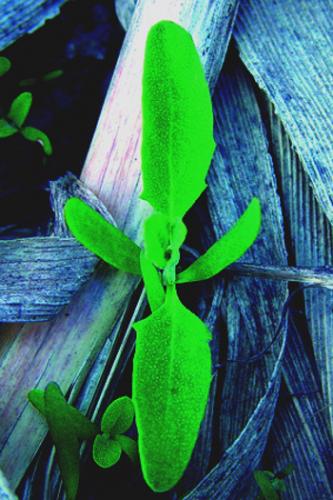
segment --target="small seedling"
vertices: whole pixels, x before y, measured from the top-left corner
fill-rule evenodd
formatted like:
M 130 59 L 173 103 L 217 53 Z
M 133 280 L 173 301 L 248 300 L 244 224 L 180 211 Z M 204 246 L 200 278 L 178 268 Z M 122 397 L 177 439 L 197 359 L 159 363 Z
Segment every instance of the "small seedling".
M 65 72 L 61 69 L 55 69 L 45 74 L 40 77 L 31 77 L 20 81 L 19 84 L 20 87 L 30 87 L 41 82 L 41 83 L 46 82 L 52 81 L 61 77 L 64 73 Z
M 75 500 L 78 488 L 79 478 L 80 441 L 94 438 L 98 432 L 98 427 L 72 406 L 67 403 L 59 387 L 56 383 L 52 382 L 47 385 L 45 391 L 36 389 L 29 392 L 28 399 L 42 414 L 46 418 L 52 439 L 56 449 L 56 454 L 66 493 L 68 500 Z
M 286 487 L 284 479 L 286 477 L 292 473 L 294 469 L 294 465 L 290 464 L 279 472 L 275 474 L 273 472 L 265 470 L 258 470 L 254 472 L 254 477 L 256 481 L 261 492 L 256 498 L 259 500 L 279 500 L 282 493 L 286 492 Z
M 6 138 L 19 133 L 27 140 L 40 143 L 42 145 L 44 152 L 48 156 L 52 154 L 52 146 L 50 140 L 46 134 L 37 128 L 25 125 L 25 122 L 29 113 L 32 103 L 32 94 L 29 92 L 21 92 L 12 102 L 9 110 L 6 116 L 0 119 L 0 138 Z M 4 57 L 0 57 L 0 77 L 9 70 L 11 66 L 10 61 Z
M 254 198 L 234 227 L 191 265 L 177 274 L 180 256 L 180 248 L 186 237 L 187 229 L 183 221 L 184 216 L 206 188 L 205 179 L 215 147 L 213 136 L 213 115 L 210 94 L 197 51 L 189 33 L 174 22 L 162 21 L 152 27 L 147 37 L 144 61 L 142 107 L 143 120 L 142 141 L 142 166 L 143 190 L 141 197 L 153 207 L 153 214 L 145 221 L 143 250 L 77 197 L 69 199 L 65 206 L 65 219 L 73 235 L 85 246 L 106 262 L 123 271 L 142 275 L 152 314 L 134 325 L 137 335 L 133 367 L 133 399 L 139 438 L 139 453 L 144 477 L 148 485 L 156 492 L 168 491 L 179 481 L 190 459 L 205 411 L 212 376 L 209 343 L 211 335 L 205 324 L 180 302 L 176 285 L 210 278 L 243 255 L 256 239 L 260 228 L 261 214 L 259 199 Z M 116 446 L 112 445 L 107 453 L 117 458 Z
M 137 446 L 136 442 L 124 434 L 132 424 L 134 416 L 133 403 L 129 397 L 122 397 L 112 402 L 106 410 L 102 418 L 101 429 L 103 434 L 99 434 L 99 428 L 73 406 L 67 403 L 59 387 L 54 381 L 47 385 L 45 391 L 38 389 L 31 390 L 28 395 L 28 399 L 46 419 L 56 451 L 56 455 L 68 500 L 75 500 L 79 484 L 79 475 L 80 445 L 82 441 L 94 439 L 93 450 L 93 458 L 100 467 L 109 467 L 115 464 L 119 459 L 123 450 L 135 463 L 137 454 Z
M 131 427 L 134 417 L 134 407 L 131 399 L 125 396 L 112 402 L 105 411 L 102 419 L 101 426 L 102 434 L 98 434 L 95 438 L 93 446 L 93 457 L 96 464 L 103 468 L 108 468 L 117 463 L 120 458 L 122 451 L 135 463 L 137 460 L 137 444 L 134 440 L 123 434 Z

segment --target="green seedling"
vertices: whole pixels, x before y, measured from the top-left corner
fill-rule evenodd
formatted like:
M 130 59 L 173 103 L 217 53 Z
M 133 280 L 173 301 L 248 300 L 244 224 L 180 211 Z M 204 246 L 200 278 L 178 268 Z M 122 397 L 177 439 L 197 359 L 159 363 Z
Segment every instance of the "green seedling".
M 143 73 L 142 111 L 143 115 L 142 144 L 142 166 L 143 190 L 141 197 L 152 206 L 153 212 L 144 225 L 144 249 L 140 251 L 135 243 L 77 198 L 69 199 L 65 206 L 65 218 L 71 232 L 81 243 L 112 266 L 142 276 L 152 314 L 134 325 L 137 335 L 133 367 L 132 391 L 139 438 L 139 452 L 144 479 L 153 491 L 162 492 L 170 489 L 178 482 L 189 462 L 206 408 L 212 375 L 209 341 L 212 336 L 204 323 L 182 304 L 177 292 L 178 284 L 210 278 L 243 255 L 256 239 L 260 228 L 261 214 L 259 199 L 254 198 L 234 227 L 188 268 L 177 274 L 181 246 L 188 232 L 182 219 L 207 186 L 205 180 L 214 150 L 212 105 L 208 87 L 198 54 L 190 34 L 174 22 L 162 21 L 150 28 L 146 43 Z M 117 458 L 116 446 L 112 445 L 107 453 Z
M 284 479 L 293 472 L 294 468 L 293 464 L 289 464 L 289 465 L 279 472 L 275 474 L 273 472 L 265 470 L 258 470 L 254 472 L 254 477 L 256 481 L 261 492 L 256 498 L 259 500 L 279 500 L 282 493 L 286 492 L 286 487 Z
M 30 141 L 37 142 L 41 144 L 46 155 L 52 155 L 52 146 L 50 141 L 46 134 L 38 129 L 30 126 L 26 126 L 25 122 L 29 113 L 32 103 L 32 94 L 29 92 L 23 92 L 14 99 L 6 116 L 0 119 L 0 138 L 4 138 L 9 137 L 17 133 L 19 133 L 26 139 Z
M 29 392 L 28 397 L 29 401 L 35 406 L 46 419 L 54 445 L 56 449 L 56 454 L 66 493 L 68 500 L 73 500 L 76 498 L 79 482 L 80 441 L 92 439 L 98 434 L 98 427 L 72 406 L 67 403 L 59 387 L 56 383 L 52 382 L 47 385 L 45 391 L 36 389 Z
M 79 475 L 80 445 L 82 441 L 93 440 L 93 457 L 97 465 L 104 468 L 113 466 L 119 460 L 122 450 L 135 464 L 137 461 L 137 444 L 134 440 L 123 434 L 132 424 L 134 417 L 134 410 L 132 400 L 126 396 L 120 398 L 112 402 L 105 411 L 101 423 L 102 434 L 99 433 L 99 428 L 73 406 L 67 403 L 59 387 L 54 381 L 47 385 L 46 390 L 34 389 L 29 392 L 28 399 L 46 419 L 55 448 L 58 462 L 68 500 L 76 499 L 79 483 Z
M 1 56 L 0 59 L 0 77 L 2 76 L 9 71 L 11 67 L 11 63 L 9 59 L 5 57 Z
M 19 82 L 19 86 L 22 87 L 29 87 L 34 85 L 40 82 L 46 82 L 51 81 L 57 79 L 63 75 L 64 71 L 61 69 L 55 69 L 45 74 L 40 77 L 32 77 L 24 79 Z
M 123 435 L 132 425 L 134 417 L 134 407 L 131 399 L 125 396 L 112 402 L 105 411 L 102 419 L 101 426 L 102 434 L 98 434 L 95 438 L 93 446 L 93 457 L 96 464 L 103 468 L 108 468 L 117 463 L 120 458 L 122 451 L 135 463 L 137 460 L 137 443 L 132 439 L 127 436 Z

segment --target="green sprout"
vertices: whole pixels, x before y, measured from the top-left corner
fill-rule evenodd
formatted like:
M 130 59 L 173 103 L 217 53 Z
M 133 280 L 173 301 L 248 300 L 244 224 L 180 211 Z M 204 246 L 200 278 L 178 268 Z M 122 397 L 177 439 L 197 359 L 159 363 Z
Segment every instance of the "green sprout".
M 98 427 L 72 406 L 67 403 L 59 387 L 54 381 L 47 385 L 45 391 L 37 389 L 30 391 L 28 395 L 29 400 L 40 412 L 46 419 L 50 431 L 51 437 L 56 449 L 56 454 L 66 493 L 68 500 L 75 500 L 78 488 L 79 478 L 80 441 L 94 438 L 98 432 Z
M 63 76 L 64 72 L 62 69 L 56 69 L 49 72 L 48 72 L 40 77 L 31 77 L 24 79 L 19 82 L 19 86 L 22 87 L 29 87 L 34 85 L 40 82 L 42 83 L 44 82 L 48 82 L 57 79 L 62 76 Z
M 151 311 L 149 316 L 134 324 L 137 335 L 133 367 L 132 389 L 138 436 L 139 453 L 144 479 L 154 492 L 164 492 L 175 486 L 182 476 L 190 460 L 207 404 L 212 376 L 211 357 L 209 342 L 211 335 L 205 324 L 181 303 L 176 285 L 211 278 L 243 255 L 256 239 L 261 225 L 261 212 L 259 200 L 255 197 L 233 228 L 185 270 L 178 273 L 181 246 L 186 238 L 187 229 L 182 219 L 207 186 L 205 180 L 215 147 L 213 136 L 213 115 L 211 99 L 201 62 L 190 34 L 180 26 L 170 21 L 161 21 L 150 29 L 146 43 L 143 73 L 142 111 L 143 115 L 142 148 L 142 166 L 143 190 L 141 197 L 153 207 L 153 213 L 144 223 L 144 246 L 143 250 L 78 198 L 69 198 L 64 209 L 66 222 L 73 235 L 86 247 L 106 262 L 121 270 L 142 275 Z M 115 444 L 108 444 L 108 454 L 117 457 Z
M 93 457 L 97 465 L 101 467 L 110 467 L 118 461 L 123 450 L 134 463 L 137 459 L 137 443 L 127 436 L 123 435 L 133 423 L 134 411 L 132 400 L 126 396 L 119 398 L 111 403 L 105 411 L 102 418 L 101 429 L 103 434 L 99 434 L 98 426 L 92 422 L 73 406 L 67 403 L 61 390 L 55 382 L 50 382 L 45 390 L 35 389 L 28 392 L 28 399 L 46 419 L 56 451 L 57 460 L 68 500 L 75 500 L 78 490 L 80 473 L 79 469 L 80 451 L 81 442 L 94 439 L 93 448 Z
M 275 474 L 273 472 L 266 470 L 256 470 L 254 473 L 254 477 L 261 492 L 256 498 L 259 500 L 278 500 L 281 498 L 281 494 L 286 491 L 286 487 L 284 479 L 294 471 L 294 467 L 292 464 L 288 464 L 284 469 L 279 472 Z
M 101 425 L 102 434 L 98 434 L 95 438 L 93 446 L 93 457 L 96 464 L 103 468 L 108 468 L 117 463 L 120 458 L 122 451 L 135 463 L 137 462 L 137 444 L 134 440 L 123 434 L 131 427 L 134 417 L 134 407 L 131 399 L 125 396 L 112 402 L 105 411 L 102 418 Z
M 52 155 L 52 145 L 47 135 L 37 128 L 25 125 L 25 122 L 30 110 L 32 103 L 32 94 L 29 92 L 21 92 L 12 102 L 9 110 L 6 116 L 0 119 L 0 138 L 4 138 L 9 137 L 17 133 L 19 133 L 26 139 L 30 141 L 37 142 L 41 144 L 46 155 Z M 1 72 L 1 64 L 0 66 L 0 74 Z

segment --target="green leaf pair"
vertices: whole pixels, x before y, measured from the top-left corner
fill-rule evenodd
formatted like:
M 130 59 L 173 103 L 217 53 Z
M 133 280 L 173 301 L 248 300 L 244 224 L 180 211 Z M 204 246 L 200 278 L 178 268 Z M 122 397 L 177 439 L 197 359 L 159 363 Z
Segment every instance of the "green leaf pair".
M 68 500 L 75 500 L 78 488 L 79 478 L 80 441 L 94 438 L 98 432 L 97 426 L 75 408 L 67 403 L 59 387 L 54 381 L 47 385 L 45 391 L 36 389 L 29 392 L 28 397 L 29 401 L 39 410 L 42 415 L 46 418 L 52 439 L 56 449 L 57 459 L 63 480 L 66 493 Z
M 0 118 L 0 138 L 4 138 L 9 137 L 19 132 L 26 139 L 34 142 L 38 142 L 41 144 L 46 155 L 52 155 L 52 146 L 50 141 L 46 134 L 38 129 L 30 126 L 25 126 L 24 124 L 29 113 L 32 103 L 32 94 L 29 92 L 23 92 L 14 99 L 11 105 L 8 113 L 5 118 Z
M 47 73 L 40 77 L 31 77 L 20 81 L 19 86 L 22 87 L 27 87 L 32 86 L 40 82 L 45 82 L 52 81 L 60 77 L 65 73 L 62 69 L 56 69 Z
M 210 278 L 242 256 L 255 240 L 260 229 L 261 215 L 259 199 L 254 198 L 233 228 L 184 271 L 177 274 L 181 246 L 186 238 L 187 229 L 183 221 L 184 216 L 206 187 L 205 179 L 214 150 L 212 104 L 204 73 L 191 36 L 181 26 L 169 21 L 161 21 L 152 27 L 148 34 L 144 59 L 142 104 L 143 118 L 142 141 L 142 163 L 143 189 L 141 197 L 151 204 L 153 212 L 144 224 L 144 250 L 140 251 L 138 246 L 83 202 L 75 198 L 65 204 L 65 218 L 71 232 L 85 246 L 106 262 L 121 270 L 142 275 L 152 314 L 134 325 L 137 335 L 133 367 L 133 400 L 139 437 L 139 451 L 144 478 L 149 486 L 156 492 L 168 491 L 179 481 L 190 459 L 205 411 L 211 379 L 211 358 L 209 346 L 210 333 L 204 323 L 182 304 L 175 285 Z
M 108 468 L 117 463 L 120 458 L 122 451 L 135 463 L 137 462 L 137 444 L 134 440 L 122 434 L 129 429 L 133 422 L 134 416 L 134 407 L 131 399 L 125 396 L 112 402 L 105 411 L 102 419 L 101 426 L 102 434 L 98 434 L 95 438 L 93 446 L 93 457 L 96 464 L 103 468 Z
M 286 477 L 293 472 L 294 468 L 292 464 L 290 464 L 281 471 L 275 474 L 273 472 L 266 470 L 258 470 L 254 472 L 254 477 L 260 489 L 261 493 L 257 496 L 257 500 L 278 500 L 281 498 L 280 493 L 286 492 L 286 487 L 284 479 Z
M 137 275 L 143 275 L 142 266 L 140 262 L 140 248 L 121 231 L 103 218 L 102 216 L 83 201 L 78 198 L 71 198 L 66 202 L 64 210 L 66 222 L 72 234 L 88 249 L 107 263 L 116 268 Z M 228 233 L 227 233 L 186 269 L 175 276 L 176 283 L 180 284 L 204 280 L 212 277 L 240 258 L 254 242 L 260 230 L 261 218 L 260 201 L 254 197 L 245 211 Z M 165 269 L 171 263 L 174 270 L 179 261 L 179 249 L 186 235 L 187 229 L 183 222 L 178 220 L 174 225 L 165 222 L 165 217 L 160 214 L 155 213 L 146 220 L 145 229 L 145 259 L 152 263 L 156 268 Z M 170 245 L 171 240 L 170 256 L 166 255 Z

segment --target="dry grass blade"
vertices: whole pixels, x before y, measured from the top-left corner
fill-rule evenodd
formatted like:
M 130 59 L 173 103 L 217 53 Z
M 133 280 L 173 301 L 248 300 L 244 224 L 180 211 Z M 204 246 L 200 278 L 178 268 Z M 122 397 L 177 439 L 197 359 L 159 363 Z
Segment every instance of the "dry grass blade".
M 31 33 L 43 25 L 47 20 L 52 18 L 59 14 L 61 6 L 65 3 L 66 0 L 54 0 L 50 2 L 46 0 L 12 0 L 9 2 L 2 2 L 1 10 L 0 27 L 0 50 L 4 49 L 26 33 Z
M 333 150 L 332 136 L 333 132 L 332 116 L 333 106 L 333 96 L 329 83 L 333 77 L 331 60 L 333 4 L 331 0 L 316 0 L 316 2 L 304 2 L 300 5 L 292 0 L 284 0 L 277 2 L 270 0 L 244 0 L 240 4 L 234 35 L 243 61 L 261 88 L 267 93 L 284 125 L 293 144 L 303 162 L 304 168 L 310 178 L 317 200 L 331 223 L 333 222 L 333 170 L 332 166 Z

